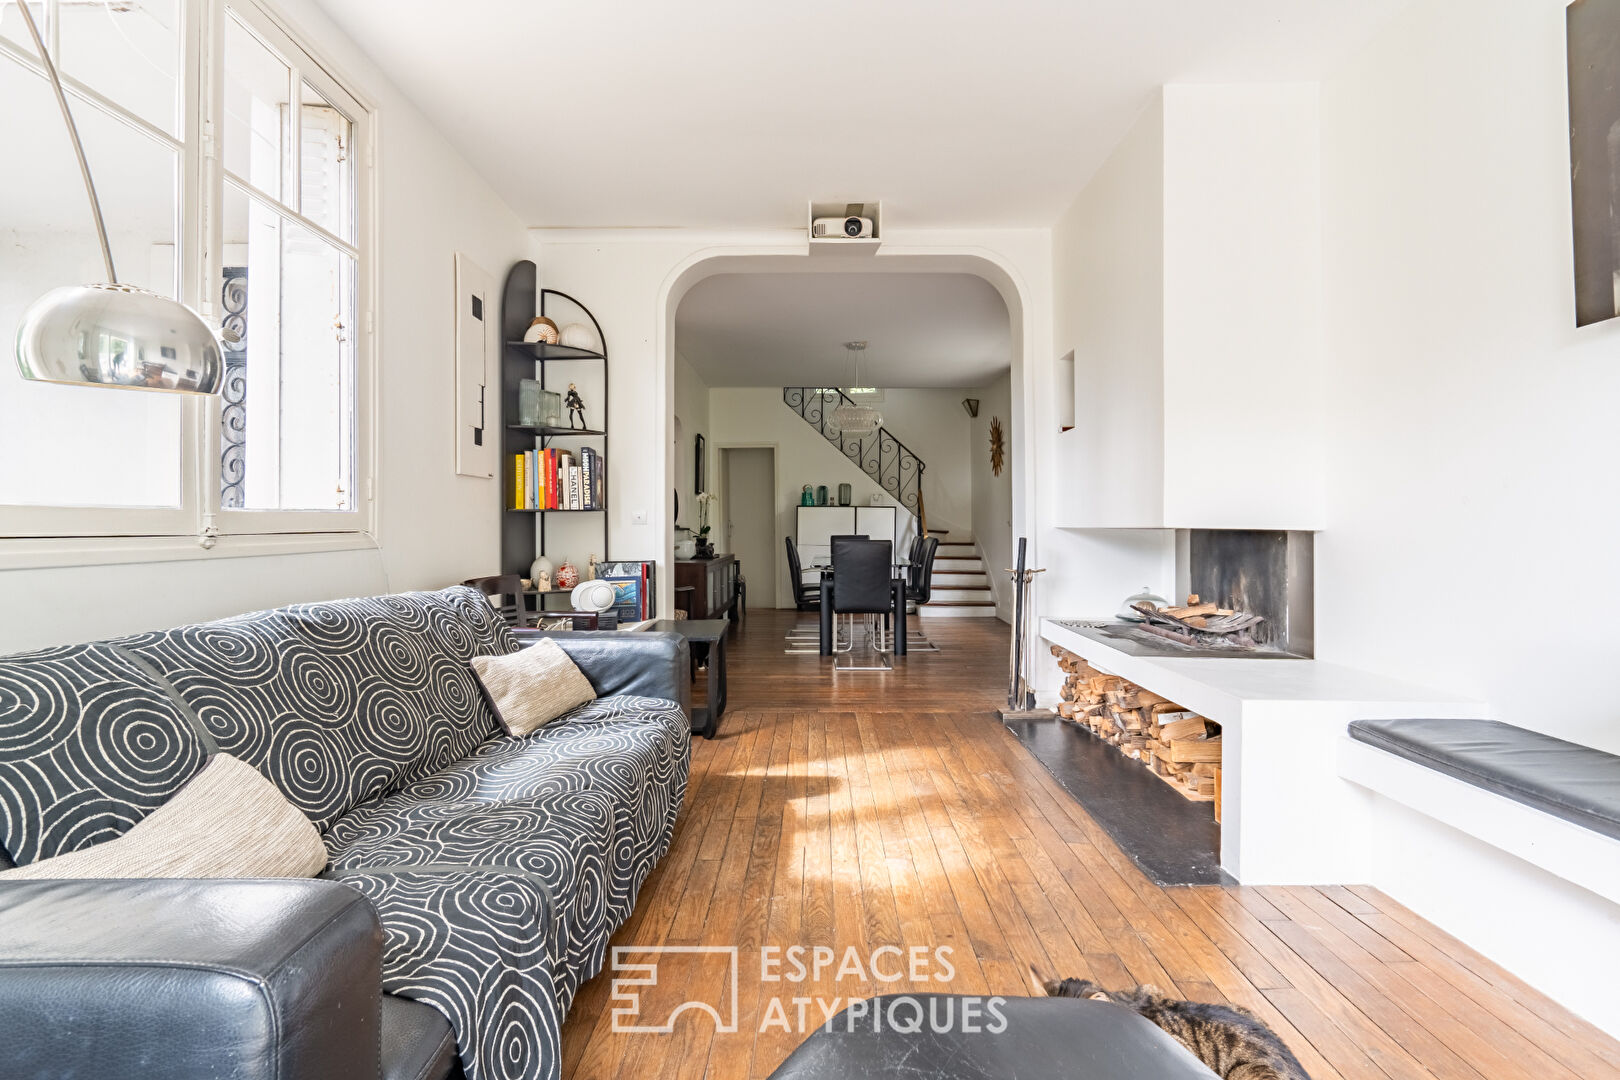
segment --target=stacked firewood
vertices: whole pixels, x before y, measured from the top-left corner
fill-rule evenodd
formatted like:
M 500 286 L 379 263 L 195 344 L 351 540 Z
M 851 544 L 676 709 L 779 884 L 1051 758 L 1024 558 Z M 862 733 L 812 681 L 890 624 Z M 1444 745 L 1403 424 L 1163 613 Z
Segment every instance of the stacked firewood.
M 1057 711 L 1061 719 L 1083 726 L 1128 757 L 1139 762 L 1186 797 L 1196 801 L 1215 801 L 1218 821 L 1221 765 L 1221 732 L 1220 725 L 1134 683 L 1099 670 L 1077 655 L 1055 646 L 1051 650 L 1065 676 Z

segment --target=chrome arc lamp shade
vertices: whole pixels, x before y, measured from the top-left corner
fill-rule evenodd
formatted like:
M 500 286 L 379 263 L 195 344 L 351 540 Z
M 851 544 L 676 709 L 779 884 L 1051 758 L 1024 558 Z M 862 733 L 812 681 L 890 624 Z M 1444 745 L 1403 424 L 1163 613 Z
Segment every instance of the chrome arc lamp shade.
M 22 377 L 30 380 L 96 386 L 211 394 L 219 391 L 225 366 L 217 336 L 197 314 L 174 300 L 130 286 L 111 284 L 60 286 L 38 299 L 25 311 L 16 337 L 16 357 Z
M 30 380 L 81 385 L 212 394 L 221 390 L 224 367 L 219 339 L 202 318 L 181 303 L 149 291 L 118 283 L 101 209 L 84 151 L 54 64 L 27 3 L 17 5 L 46 69 L 80 167 L 107 274 L 107 283 L 56 287 L 26 309 L 16 335 L 15 353 L 21 376 Z

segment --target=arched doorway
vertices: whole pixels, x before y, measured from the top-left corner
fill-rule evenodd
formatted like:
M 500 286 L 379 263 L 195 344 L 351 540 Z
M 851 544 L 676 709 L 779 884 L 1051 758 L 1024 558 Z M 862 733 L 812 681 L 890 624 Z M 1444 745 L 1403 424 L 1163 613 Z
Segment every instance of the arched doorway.
M 1027 343 L 1031 340 L 1031 308 L 1015 268 L 993 252 L 969 250 L 902 250 L 876 256 L 807 258 L 802 248 L 781 251 L 712 248 L 695 252 L 671 269 L 659 291 L 656 352 L 661 361 L 664 436 L 655 442 L 666 450 L 664 490 L 671 493 L 665 511 L 668 535 L 673 537 L 675 491 L 680 488 L 678 468 L 688 437 L 674 444 L 676 367 L 676 314 L 687 294 L 700 282 L 721 274 L 889 273 L 906 274 L 969 274 L 988 282 L 1005 304 L 1011 337 L 1011 367 L 1006 405 L 1008 415 L 999 418 L 1011 479 L 1010 507 L 1006 507 L 1009 537 L 1027 535 L 1034 480 L 1031 447 L 1024 435 L 1026 426 L 1023 406 Z M 973 446 L 972 453 L 989 457 L 988 441 L 984 447 Z

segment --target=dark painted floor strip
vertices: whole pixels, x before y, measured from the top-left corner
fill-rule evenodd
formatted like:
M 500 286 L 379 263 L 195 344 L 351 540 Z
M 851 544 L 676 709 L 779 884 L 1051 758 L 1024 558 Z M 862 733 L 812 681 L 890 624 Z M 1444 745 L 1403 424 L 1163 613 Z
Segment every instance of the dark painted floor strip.
M 1214 822 L 1212 803 L 1190 801 L 1078 725 L 1054 719 L 1007 721 L 1005 725 L 1150 879 L 1160 886 L 1230 884 L 1237 882 L 1219 867 L 1220 826 Z

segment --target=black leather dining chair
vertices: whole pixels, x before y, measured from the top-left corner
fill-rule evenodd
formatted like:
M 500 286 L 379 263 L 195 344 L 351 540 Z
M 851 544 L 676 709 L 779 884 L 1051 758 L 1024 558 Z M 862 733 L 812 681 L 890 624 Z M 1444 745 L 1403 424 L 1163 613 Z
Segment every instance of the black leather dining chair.
M 785 542 L 796 609 L 800 611 L 819 611 L 820 601 L 820 585 L 805 585 L 803 578 L 803 569 L 798 551 L 792 536 L 787 536 Z
M 891 666 L 884 643 L 884 617 L 893 613 L 895 601 L 891 542 L 886 540 L 852 539 L 835 538 L 832 545 L 833 580 L 832 611 L 835 619 L 841 615 L 850 617 L 851 624 L 847 648 L 835 651 L 838 657 L 852 656 L 855 647 L 854 616 L 866 616 L 867 636 L 878 662 L 868 665 L 847 664 L 835 659 L 836 670 L 888 670 Z
M 914 544 L 907 576 L 906 600 L 917 605 L 919 609 L 930 601 L 933 566 L 939 544 L 938 537 L 927 536 L 918 538 Z M 911 636 L 908 643 L 912 648 L 920 648 L 925 651 L 939 651 L 938 646 L 930 640 L 920 631 Z

